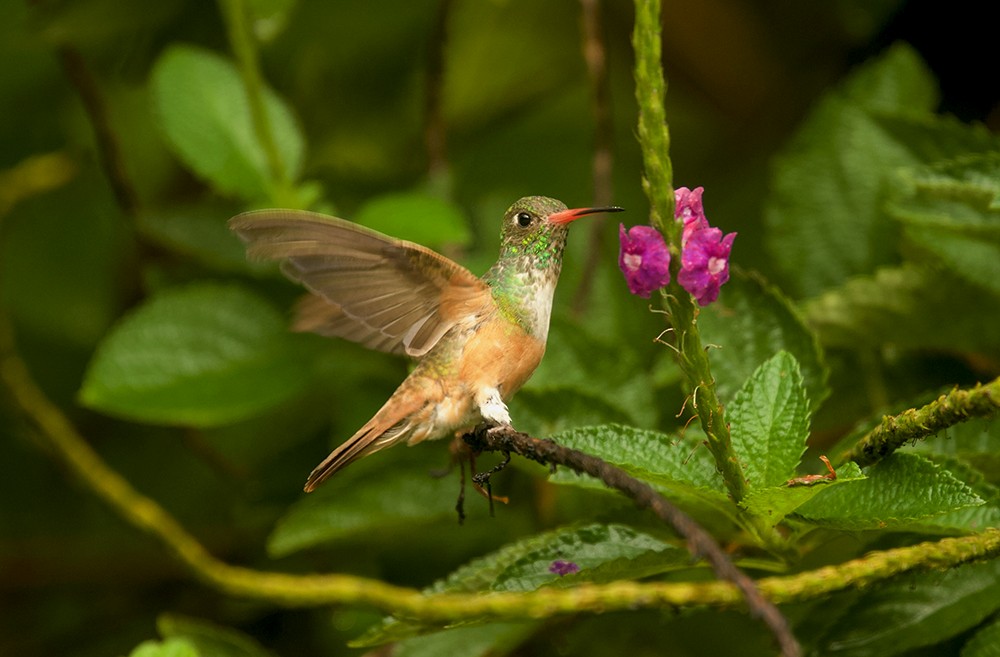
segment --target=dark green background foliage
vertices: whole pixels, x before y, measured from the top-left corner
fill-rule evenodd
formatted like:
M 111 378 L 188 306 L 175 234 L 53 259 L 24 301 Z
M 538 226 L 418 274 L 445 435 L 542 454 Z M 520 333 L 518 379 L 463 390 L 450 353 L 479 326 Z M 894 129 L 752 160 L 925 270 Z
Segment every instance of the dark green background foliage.
M 256 131 L 220 2 L 6 1 L 0 7 L 0 290 L 23 356 L 41 385 L 113 468 L 172 513 L 223 560 L 265 570 L 343 572 L 433 591 L 514 591 L 625 579 L 702 579 L 706 576 L 671 533 L 593 480 L 516 461 L 494 481 L 511 502 L 489 517 L 485 500 L 470 495 L 464 527 L 456 523 L 457 473 L 430 477 L 450 463 L 445 443 L 389 450 L 352 466 L 309 497 L 299 492 L 310 467 L 372 415 L 406 374 L 405 362 L 338 341 L 287 332 L 287 316 L 300 291 L 270 268 L 248 264 L 225 220 L 247 208 L 283 206 L 330 212 L 439 250 L 482 273 L 495 258 L 499 216 L 517 197 L 541 193 L 580 207 L 591 203 L 595 121 L 581 35 L 581 4 L 570 0 L 343 1 L 250 1 L 272 153 Z M 600 7 L 607 50 L 613 201 L 628 213 L 574 224 L 544 363 L 510 407 L 517 428 L 596 454 L 656 486 L 704 524 L 754 576 L 800 572 L 882 549 L 1000 526 L 1000 431 L 988 420 L 959 425 L 869 468 L 839 463 L 837 482 L 788 489 L 786 479 L 824 470 L 816 457 L 870 428 L 883 414 L 925 404 L 945 389 L 993 379 L 1000 369 L 1000 107 L 986 18 L 962 2 L 671 1 L 664 4 L 664 64 L 676 186 L 704 186 L 709 221 L 737 237 L 733 279 L 698 319 L 733 435 L 749 486 L 739 508 L 730 500 L 696 426 L 678 416 L 688 392 L 666 346 L 653 340 L 666 326 L 646 301 L 630 296 L 616 266 L 617 220 L 645 224 L 630 45 L 632 6 L 615 0 Z M 231 598 L 194 582 L 160 544 L 137 533 L 48 457 L 50 448 L 12 403 L 0 404 L 0 654 L 24 656 L 362 655 L 362 646 L 400 639 L 395 655 L 646 655 L 773 654 L 764 628 L 737 612 L 655 611 L 470 625 L 444 631 L 359 608 L 297 610 Z M 808 652 L 844 655 L 995 655 L 1000 638 L 1000 569 L 997 560 L 917 574 L 785 609 Z M 106 107 L 134 204 L 112 192 L 77 86 L 83 78 L 60 64 L 80 55 Z M 446 150 L 427 150 L 430 92 L 441 94 L 431 117 L 445 128 Z M 574 560 L 581 572 L 561 579 L 547 570 L 553 559 Z M 592 281 L 583 272 L 591 250 L 598 252 Z

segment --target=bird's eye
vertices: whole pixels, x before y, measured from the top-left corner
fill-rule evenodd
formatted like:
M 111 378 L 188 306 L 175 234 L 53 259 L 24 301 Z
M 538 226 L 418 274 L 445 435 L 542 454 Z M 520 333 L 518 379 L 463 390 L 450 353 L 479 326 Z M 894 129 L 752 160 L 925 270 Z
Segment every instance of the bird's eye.
M 516 217 L 517 222 L 520 227 L 525 228 L 529 226 L 532 221 L 532 217 L 529 213 L 525 212 L 520 212 Z

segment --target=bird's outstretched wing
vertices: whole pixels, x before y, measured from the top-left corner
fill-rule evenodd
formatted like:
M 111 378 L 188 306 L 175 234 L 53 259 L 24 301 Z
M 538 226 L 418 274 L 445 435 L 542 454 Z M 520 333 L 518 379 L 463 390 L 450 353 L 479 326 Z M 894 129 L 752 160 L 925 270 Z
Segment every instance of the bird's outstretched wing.
M 249 258 L 280 260 L 283 272 L 319 296 L 307 298 L 300 304 L 294 328 L 347 339 L 373 349 L 417 357 L 423 356 L 460 320 L 487 309 L 492 301 L 489 287 L 465 268 L 425 247 L 389 237 L 349 222 L 320 214 L 293 210 L 261 210 L 241 214 L 230 220 L 229 225 L 247 244 Z

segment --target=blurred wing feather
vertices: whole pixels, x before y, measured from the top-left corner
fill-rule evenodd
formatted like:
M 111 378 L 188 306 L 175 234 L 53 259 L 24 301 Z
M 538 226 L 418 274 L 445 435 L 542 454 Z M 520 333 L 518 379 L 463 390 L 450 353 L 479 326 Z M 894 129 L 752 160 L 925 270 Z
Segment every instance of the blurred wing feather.
M 295 329 L 353 340 L 372 349 L 418 357 L 427 353 L 461 318 L 484 309 L 491 299 L 488 286 L 464 267 L 420 245 L 395 239 L 346 221 L 314 213 L 289 210 L 262 210 L 239 215 L 230 220 L 230 226 L 247 244 L 248 257 L 255 259 L 281 260 L 281 270 L 290 278 L 301 283 L 318 296 L 307 297 L 298 305 Z

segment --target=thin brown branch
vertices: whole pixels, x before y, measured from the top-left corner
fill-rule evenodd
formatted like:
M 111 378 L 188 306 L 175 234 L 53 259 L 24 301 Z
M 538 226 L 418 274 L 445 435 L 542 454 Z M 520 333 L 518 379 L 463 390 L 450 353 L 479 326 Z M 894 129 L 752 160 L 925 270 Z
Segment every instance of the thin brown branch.
M 438 6 L 427 49 L 427 64 L 424 115 L 424 139 L 428 163 L 429 177 L 433 180 L 447 172 L 447 148 L 446 127 L 443 110 L 443 93 L 445 74 L 445 52 L 447 41 L 447 26 L 452 0 L 439 0 Z
M 74 46 L 62 45 L 57 50 L 58 57 L 65 73 L 81 100 L 93 130 L 100 164 L 111 187 L 118 206 L 127 217 L 134 219 L 138 216 L 140 208 L 139 198 L 135 188 L 127 172 L 118 138 L 113 129 L 110 116 L 103 97 L 95 79 L 82 55 Z
M 594 148 L 592 164 L 593 206 L 598 207 L 611 206 L 613 198 L 612 172 L 613 168 L 613 129 L 605 38 L 600 19 L 600 0 L 580 0 L 582 12 L 582 38 L 584 59 L 586 64 L 591 94 L 591 104 L 594 121 Z M 585 311 L 590 297 L 604 245 L 605 220 L 591 222 L 589 229 L 587 255 L 583 270 L 583 276 L 572 301 L 573 312 L 579 316 Z
M 642 508 L 648 508 L 684 538 L 693 556 L 706 559 L 719 579 L 733 584 L 742 592 L 751 614 L 762 619 L 774 635 L 785 656 L 800 655 L 800 648 L 789 627 L 787 620 L 774 604 L 764 597 L 752 579 L 736 567 L 712 536 L 685 513 L 647 484 L 631 476 L 620 468 L 584 452 L 559 445 L 550 440 L 540 440 L 506 426 L 490 427 L 481 424 L 475 431 L 465 436 L 466 442 L 476 451 L 495 451 L 517 454 L 545 465 L 562 465 L 597 478 L 607 486 L 623 493 Z
M 63 44 L 57 48 L 57 54 L 67 78 L 73 86 L 80 98 L 93 131 L 99 162 L 121 212 L 130 223 L 136 239 L 136 252 L 123 254 L 121 279 L 123 283 L 121 292 L 128 305 L 136 303 L 143 297 L 138 269 L 141 262 L 148 262 L 160 257 L 164 252 L 159 245 L 145 238 L 136 228 L 141 209 L 141 203 L 135 186 L 127 170 L 119 138 L 114 129 L 110 114 L 97 82 L 81 53 L 73 45 Z

